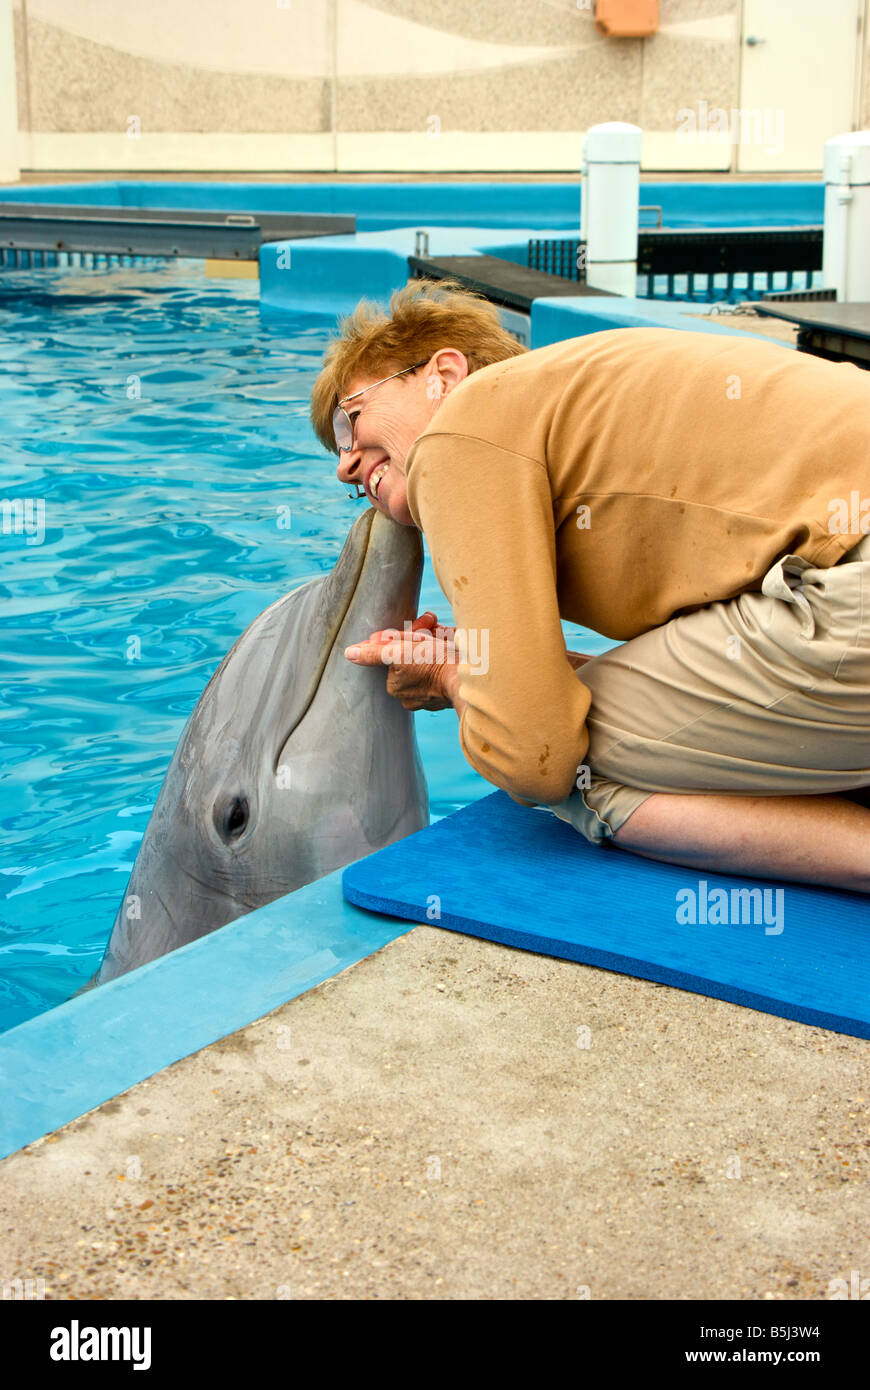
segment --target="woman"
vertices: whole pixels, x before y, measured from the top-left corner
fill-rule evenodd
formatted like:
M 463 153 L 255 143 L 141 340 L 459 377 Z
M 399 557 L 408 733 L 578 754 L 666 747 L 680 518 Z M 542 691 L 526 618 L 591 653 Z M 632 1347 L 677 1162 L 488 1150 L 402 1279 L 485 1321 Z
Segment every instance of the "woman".
M 870 781 L 870 374 L 752 338 L 649 328 L 612 330 L 526 351 L 501 326 L 493 306 L 452 282 L 412 281 L 392 297 L 389 314 L 364 301 L 341 326 L 312 393 L 312 422 L 323 445 L 339 454 L 338 477 L 399 523 L 421 528 L 458 628 L 477 637 L 488 663 L 434 659 L 421 666 L 387 634 L 376 634 L 346 656 L 365 664 L 392 663 L 387 686 L 409 708 L 456 708 L 462 752 L 479 773 L 523 804 L 546 804 L 593 842 L 700 869 L 808 881 L 870 893 L 870 810 L 863 803 Z M 624 644 L 594 659 L 566 652 L 560 617 L 589 627 Z M 433 614 L 422 615 L 413 640 L 432 648 Z

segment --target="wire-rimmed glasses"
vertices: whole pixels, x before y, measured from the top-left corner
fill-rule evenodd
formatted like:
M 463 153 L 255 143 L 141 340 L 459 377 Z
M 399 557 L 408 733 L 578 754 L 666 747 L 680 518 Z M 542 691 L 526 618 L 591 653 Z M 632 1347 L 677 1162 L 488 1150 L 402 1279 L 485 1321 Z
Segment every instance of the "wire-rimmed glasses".
M 334 411 L 332 419 L 334 438 L 339 452 L 349 452 L 354 446 L 354 424 L 347 412 L 340 403 Z M 426 365 L 429 359 L 425 359 L 373 383 L 360 391 L 342 399 L 347 402 L 355 399 L 385 382 Z M 357 500 L 368 495 L 361 484 L 354 483 L 355 493 L 347 493 L 348 498 Z

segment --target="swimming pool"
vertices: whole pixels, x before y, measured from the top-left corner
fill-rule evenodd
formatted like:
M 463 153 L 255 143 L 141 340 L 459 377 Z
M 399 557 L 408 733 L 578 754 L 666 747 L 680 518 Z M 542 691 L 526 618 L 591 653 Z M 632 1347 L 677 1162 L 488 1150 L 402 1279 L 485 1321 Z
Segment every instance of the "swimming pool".
M 98 966 L 144 829 L 182 726 L 214 669 L 242 629 L 276 597 L 331 568 L 360 504 L 349 501 L 309 424 L 308 399 L 335 316 L 270 311 L 260 306 L 256 282 L 207 280 L 200 262 L 170 262 L 146 269 L 5 271 L 0 281 L 0 410 L 3 422 L 0 500 L 31 503 L 30 524 L 19 529 L 8 505 L 0 538 L 0 764 L 2 768 L 0 898 L 0 1032 L 66 999 Z M 417 714 L 417 729 L 434 818 L 493 790 L 463 759 L 450 711 Z M 420 604 L 450 618 L 427 557 Z M 612 644 L 588 634 L 583 649 L 596 652 Z

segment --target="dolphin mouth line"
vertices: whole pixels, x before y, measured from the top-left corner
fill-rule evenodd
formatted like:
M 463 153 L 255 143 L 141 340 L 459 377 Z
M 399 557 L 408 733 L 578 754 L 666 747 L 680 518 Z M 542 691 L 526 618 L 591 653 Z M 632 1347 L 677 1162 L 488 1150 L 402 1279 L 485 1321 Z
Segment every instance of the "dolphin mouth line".
M 375 509 L 371 508 L 371 518 L 365 539 L 365 546 L 361 553 L 352 582 L 349 586 L 347 599 L 329 633 L 328 640 L 324 646 L 324 656 L 313 674 L 311 684 L 303 705 L 296 719 L 284 736 L 274 756 L 272 768 L 273 775 L 277 776 L 280 756 L 287 742 L 305 718 L 318 692 L 324 672 L 334 649 L 336 641 L 355 596 L 368 555 L 375 516 Z

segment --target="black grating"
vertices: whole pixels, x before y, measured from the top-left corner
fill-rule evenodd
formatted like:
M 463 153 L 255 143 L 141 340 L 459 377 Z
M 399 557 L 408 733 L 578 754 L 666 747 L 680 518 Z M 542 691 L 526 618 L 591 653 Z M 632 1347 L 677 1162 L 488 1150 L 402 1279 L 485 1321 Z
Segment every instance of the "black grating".
M 580 248 L 585 244 L 576 239 L 538 239 L 528 241 L 528 266 L 533 269 L 576 281 L 585 281 L 585 275 L 581 276 L 580 269 Z
M 769 293 L 764 293 L 761 297 L 761 302 L 776 300 L 782 302 L 817 302 L 836 301 L 836 289 L 819 289 L 784 291 L 776 291 Z
M 703 302 L 757 300 L 764 294 L 796 293 L 818 295 L 813 278 L 821 271 L 823 229 L 820 225 L 792 228 L 702 229 L 680 230 L 641 228 L 638 234 L 638 296 Z M 585 244 L 578 239 L 547 239 L 531 239 L 528 244 L 529 267 L 585 284 Z

